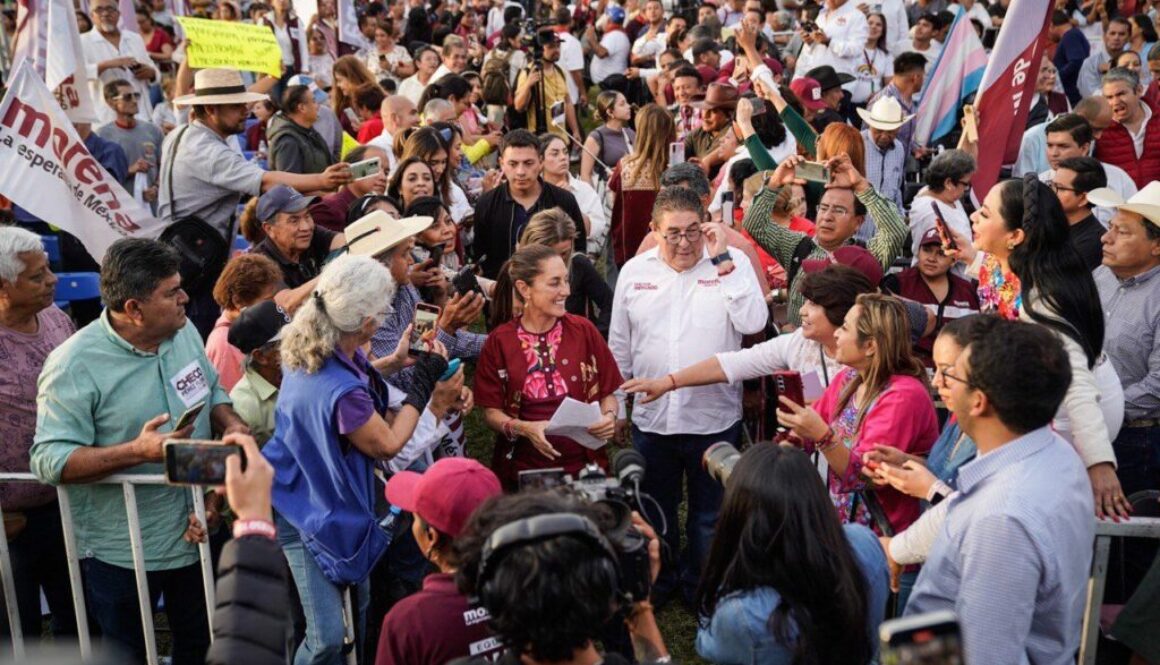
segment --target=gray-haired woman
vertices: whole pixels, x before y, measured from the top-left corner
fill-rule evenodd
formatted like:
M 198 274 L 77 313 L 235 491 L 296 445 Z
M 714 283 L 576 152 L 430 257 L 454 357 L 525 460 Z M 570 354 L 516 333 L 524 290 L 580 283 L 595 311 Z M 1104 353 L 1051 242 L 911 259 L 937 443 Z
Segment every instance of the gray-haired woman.
M 950 228 L 966 237 L 971 237 L 971 224 L 961 200 L 970 188 L 971 180 L 977 168 L 975 159 L 965 151 L 956 149 L 943 152 L 934 158 L 926 172 L 925 179 L 926 186 L 915 196 L 910 208 L 910 223 L 912 235 L 912 250 L 915 264 L 920 253 L 919 245 L 925 232 L 936 225 L 934 206 Z
M 418 428 L 435 428 L 447 411 L 466 406 L 461 403 L 462 372 L 441 383 L 447 360 L 432 353 L 417 360 L 409 393 L 394 393 L 361 351 L 387 315 L 396 287 L 388 269 L 369 257 L 342 256 L 325 267 L 312 294 L 284 330 L 281 345 L 284 374 L 275 415 L 275 433 L 262 452 L 274 468 L 273 502 L 279 539 L 291 569 L 306 616 L 306 637 L 295 659 L 295 663 L 341 663 L 344 635 L 342 589 L 353 585 L 364 618 L 371 570 L 388 545 L 391 537 L 379 527 L 375 512 L 374 463 L 429 441 Z M 408 353 L 406 333 L 394 355 L 406 359 Z

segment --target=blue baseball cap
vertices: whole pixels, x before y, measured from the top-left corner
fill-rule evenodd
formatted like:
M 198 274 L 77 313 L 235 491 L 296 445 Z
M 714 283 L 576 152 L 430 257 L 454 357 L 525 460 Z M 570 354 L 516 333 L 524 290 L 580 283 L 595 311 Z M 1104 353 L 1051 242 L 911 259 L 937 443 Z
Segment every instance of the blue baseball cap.
M 283 212 L 293 213 L 301 211 L 315 201 L 317 197 L 305 196 L 287 185 L 277 185 L 262 195 L 259 200 L 256 210 L 256 216 L 261 223 L 272 222 L 276 214 Z
M 616 5 L 609 5 L 607 8 L 605 13 L 613 23 L 622 24 L 624 23 L 626 16 L 625 10 L 621 7 Z
M 303 85 L 308 87 L 313 94 L 314 98 L 317 103 L 322 103 L 326 101 L 328 97 L 327 93 L 320 88 L 316 83 L 313 77 L 303 74 L 299 74 L 293 76 L 287 80 L 287 86 Z

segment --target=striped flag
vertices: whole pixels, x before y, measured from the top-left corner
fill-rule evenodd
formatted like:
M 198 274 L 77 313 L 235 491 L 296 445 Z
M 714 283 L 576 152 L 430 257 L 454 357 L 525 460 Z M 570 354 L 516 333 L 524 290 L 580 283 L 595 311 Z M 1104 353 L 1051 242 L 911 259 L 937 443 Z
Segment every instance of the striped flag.
M 976 98 L 975 107 L 981 141 L 977 161 L 977 171 L 971 183 L 976 200 L 981 201 L 998 179 L 1002 165 L 1014 163 L 1017 158 L 1046 42 L 1045 35 L 1050 25 L 1053 0 L 1012 0 L 1004 19 Z
M 28 60 L 31 67 L 53 92 L 59 104 L 73 122 L 90 124 L 97 118 L 88 86 L 85 63 L 75 11 L 71 0 L 20 0 L 17 10 L 17 27 L 13 45 L 13 69 L 23 61 Z
M 952 132 L 956 127 L 958 111 L 966 98 L 977 91 L 987 65 L 987 55 L 965 11 L 955 4 L 958 11 L 949 31 L 944 47 L 926 79 L 917 113 L 914 138 L 919 145 L 927 145 Z

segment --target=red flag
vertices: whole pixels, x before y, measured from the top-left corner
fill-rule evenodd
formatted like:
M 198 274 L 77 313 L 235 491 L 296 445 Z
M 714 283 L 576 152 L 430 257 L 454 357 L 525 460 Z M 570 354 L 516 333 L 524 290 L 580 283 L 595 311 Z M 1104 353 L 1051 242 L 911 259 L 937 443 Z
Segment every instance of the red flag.
M 979 137 L 987 137 L 986 145 L 980 144 L 976 172 L 972 180 L 973 193 L 980 202 L 998 179 L 1001 165 L 1013 163 L 1017 158 L 1046 41 L 1053 5 L 1052 0 L 1013 0 L 1005 16 L 975 101 Z M 1038 30 L 1027 29 L 1038 25 Z

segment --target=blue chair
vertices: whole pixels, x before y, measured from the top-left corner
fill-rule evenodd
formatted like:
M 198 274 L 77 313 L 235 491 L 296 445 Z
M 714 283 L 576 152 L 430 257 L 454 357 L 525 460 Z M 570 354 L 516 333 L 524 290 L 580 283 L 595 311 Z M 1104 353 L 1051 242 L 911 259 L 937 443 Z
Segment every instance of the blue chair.
M 55 270 L 60 267 L 61 255 L 60 240 L 58 236 L 46 236 L 40 236 L 51 268 Z
M 54 298 L 59 307 L 61 303 L 67 304 L 75 301 L 96 299 L 100 297 L 100 277 L 98 272 L 78 272 L 74 273 L 57 273 L 58 280 Z

